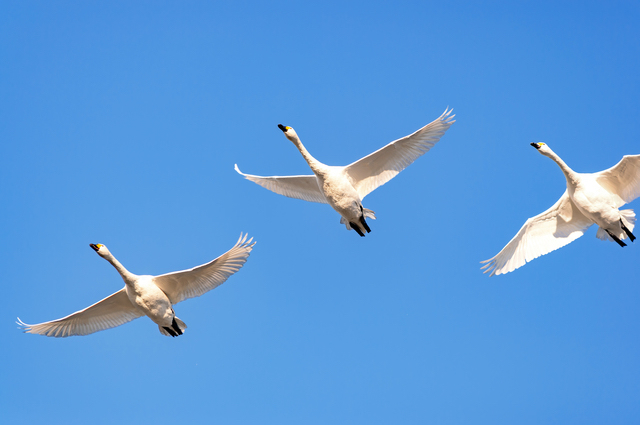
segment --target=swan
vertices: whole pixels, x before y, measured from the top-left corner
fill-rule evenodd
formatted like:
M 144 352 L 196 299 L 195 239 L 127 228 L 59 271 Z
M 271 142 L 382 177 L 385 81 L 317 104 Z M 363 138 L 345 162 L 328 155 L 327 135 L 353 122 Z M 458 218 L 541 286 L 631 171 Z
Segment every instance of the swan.
M 447 109 L 439 118 L 410 135 L 394 141 L 369 155 L 347 166 L 328 166 L 315 159 L 303 145 L 295 130 L 288 126 L 278 125 L 285 135 L 298 149 L 315 175 L 265 177 L 241 173 L 236 163 L 235 170 L 247 179 L 281 195 L 313 202 L 327 203 L 341 215 L 340 223 L 346 225 L 347 230 L 353 229 L 361 236 L 371 231 L 365 218 L 375 219 L 375 212 L 362 206 L 362 201 L 366 195 L 390 180 L 435 145 L 454 121 L 451 111 Z
M 155 276 L 145 275 L 136 275 L 130 272 L 113 256 L 104 244 L 89 244 L 92 249 L 114 266 L 125 282 L 124 288 L 85 309 L 60 319 L 33 325 L 26 324 L 18 318 L 18 323 L 26 333 L 38 334 L 53 337 L 65 337 L 77 335 L 85 335 L 118 326 L 145 315 L 157 324 L 162 335 L 175 337 L 182 334 L 188 326 L 175 315 L 172 305 L 189 298 L 200 296 L 220 285 L 244 265 L 255 243 L 241 234 L 236 244 L 228 251 L 212 261 L 192 269 Z
M 640 196 L 640 155 L 625 155 L 620 162 L 611 168 L 597 173 L 576 173 L 554 152 L 544 143 L 530 143 L 540 153 L 556 162 L 565 175 L 567 187 L 560 199 L 548 210 L 527 220 L 515 237 L 493 258 L 481 262 L 487 264 L 482 267 L 484 273 L 491 272 L 490 276 L 508 273 L 522 266 L 527 262 L 564 246 L 582 236 L 591 225 L 597 224 L 599 228 L 596 235 L 599 239 L 614 241 L 622 247 L 627 245 L 622 241 L 628 237 L 633 243 L 635 237 L 632 233 L 636 219 L 632 209 L 620 210 L 618 208 Z

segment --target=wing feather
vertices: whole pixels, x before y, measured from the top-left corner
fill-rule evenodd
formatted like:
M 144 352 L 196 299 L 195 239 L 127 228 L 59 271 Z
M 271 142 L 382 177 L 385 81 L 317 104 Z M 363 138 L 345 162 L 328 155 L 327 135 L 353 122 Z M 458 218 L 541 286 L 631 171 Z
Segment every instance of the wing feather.
M 64 337 L 80 335 L 86 335 L 118 326 L 145 315 L 132 304 L 123 288 L 119 291 L 88 307 L 63 318 L 52 321 L 32 325 L 26 324 L 18 318 L 18 323 L 26 333 L 38 334 L 53 337 Z
M 616 207 L 617 208 L 636 199 L 640 194 L 640 155 L 628 155 L 623 157 L 619 163 L 609 169 L 596 173 L 595 174 L 597 182 L 611 193 L 618 196 Z
M 247 179 L 273 192 L 289 197 L 317 203 L 327 203 L 326 199 L 319 188 L 315 175 L 293 176 L 275 176 L 267 177 L 245 174 L 241 172 L 236 163 L 235 170 Z
M 494 257 L 480 263 L 488 263 L 481 269 L 486 269 L 484 273 L 491 272 L 490 276 L 511 272 L 536 258 L 566 245 L 583 235 L 583 233 L 594 223 L 580 212 L 565 191 L 561 198 L 548 210 L 527 220 L 515 237 Z
M 241 234 L 237 243 L 228 251 L 212 261 L 197 267 L 187 270 L 170 273 L 154 277 L 154 282 L 169 298 L 173 305 L 186 299 L 199 296 L 215 288 L 225 282 L 230 276 L 238 271 L 246 262 L 255 243 L 252 238 L 247 241 L 247 236 Z
M 346 173 L 350 176 L 361 199 L 378 187 L 386 183 L 415 161 L 419 157 L 431 149 L 454 122 L 455 115 L 451 115 L 452 110 L 447 109 L 440 117 L 412 134 L 392 142 L 369 155 L 345 167 Z

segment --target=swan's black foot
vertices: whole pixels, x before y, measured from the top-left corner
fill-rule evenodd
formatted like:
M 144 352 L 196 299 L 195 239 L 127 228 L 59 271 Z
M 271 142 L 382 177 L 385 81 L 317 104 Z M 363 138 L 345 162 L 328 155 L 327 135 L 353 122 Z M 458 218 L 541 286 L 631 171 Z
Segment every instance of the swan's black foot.
M 636 238 L 633 234 L 624 224 L 621 218 L 620 221 L 623 231 L 625 232 L 633 243 Z
M 364 214 L 363 206 L 361 204 L 360 206 L 361 212 L 360 221 L 367 233 L 370 233 L 371 231 L 371 230 L 366 222 Z
M 365 219 L 363 214 L 360 218 L 360 221 L 367 233 L 370 233 L 371 231 Z
M 167 331 L 172 337 L 175 337 L 179 335 L 171 328 L 167 327 L 163 327 L 163 329 Z M 175 324 L 175 319 L 174 322 Z
M 172 327 L 174 331 L 177 335 L 182 335 L 183 333 L 179 326 L 178 325 L 174 317 L 172 321 Z
M 618 238 L 617 236 L 613 235 L 610 231 L 606 230 L 606 231 L 611 238 L 622 247 L 625 247 L 626 245 L 626 243 L 625 243 Z
M 348 223 L 350 224 L 351 228 L 355 230 L 361 237 L 363 237 L 365 236 L 361 230 L 360 230 L 359 226 L 352 222 Z

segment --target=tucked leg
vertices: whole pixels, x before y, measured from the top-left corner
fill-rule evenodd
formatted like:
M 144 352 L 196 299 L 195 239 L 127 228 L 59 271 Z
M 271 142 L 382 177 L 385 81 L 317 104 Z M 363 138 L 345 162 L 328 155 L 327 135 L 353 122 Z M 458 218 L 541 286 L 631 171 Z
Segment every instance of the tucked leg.
M 606 231 L 611 238 L 622 247 L 626 246 L 626 243 L 625 243 L 618 238 L 618 237 L 613 234 L 608 230 L 606 230 Z
M 620 221 L 623 231 L 625 232 L 633 243 L 636 238 L 631 231 L 627 228 L 621 218 Z

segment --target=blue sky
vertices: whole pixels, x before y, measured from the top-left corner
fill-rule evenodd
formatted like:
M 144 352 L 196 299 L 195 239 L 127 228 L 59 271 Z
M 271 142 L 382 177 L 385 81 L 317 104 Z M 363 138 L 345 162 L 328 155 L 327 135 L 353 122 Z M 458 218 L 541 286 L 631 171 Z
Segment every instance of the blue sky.
M 595 239 L 595 226 L 580 239 L 509 274 L 491 278 L 481 273 L 479 261 L 493 257 L 515 234 L 526 219 L 550 207 L 564 191 L 565 180 L 557 165 L 528 145 L 544 140 L 576 171 L 595 172 L 614 166 L 625 154 L 640 154 L 640 6 L 635 2 L 387 2 L 106 2 L 9 2 L 0 3 L 0 185 L 2 228 L 0 254 L 6 298 L 1 318 L 0 411 L 9 424 L 92 424 L 169 422 L 243 424 L 567 424 L 636 423 L 640 412 L 640 245 L 625 248 Z M 83 308 L 120 289 L 123 283 L 113 268 L 91 250 L 88 243 L 103 243 L 134 274 L 159 274 L 200 265 L 230 248 L 242 231 L 259 241 L 244 268 L 216 290 L 174 307 L 190 329 L 180 338 L 165 338 L 147 317 L 91 336 L 58 339 L 22 334 L 13 323 L 18 316 L 29 324 L 56 319 Z M 281 197 L 239 177 L 232 168 L 236 162 L 245 173 L 264 175 L 309 174 L 307 165 L 276 124 L 293 125 L 312 155 L 330 165 L 345 165 L 436 119 L 450 105 L 458 120 L 433 149 L 363 202 L 378 215 L 365 239 L 345 230 L 331 207 Z M 628 207 L 640 210 L 638 199 Z

